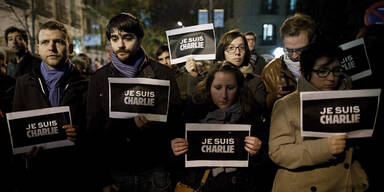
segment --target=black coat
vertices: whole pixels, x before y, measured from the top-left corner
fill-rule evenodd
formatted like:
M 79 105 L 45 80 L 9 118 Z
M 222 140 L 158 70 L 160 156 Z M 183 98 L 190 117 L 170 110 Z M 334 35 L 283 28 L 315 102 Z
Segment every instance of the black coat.
M 273 179 L 274 169 L 268 155 L 268 136 L 269 132 L 268 129 L 262 121 L 260 115 L 262 114 L 256 112 L 250 117 L 241 117 L 238 122 L 232 124 L 251 124 L 251 136 L 254 136 L 258 138 L 262 141 L 262 147 L 257 155 L 249 157 L 249 164 L 247 168 L 238 168 L 235 172 L 227 174 L 219 174 L 218 176 L 214 177 L 210 174 L 206 183 L 202 190 L 202 191 L 207 192 L 225 191 L 226 192 L 241 191 L 245 192 L 252 191 L 270 191 Z M 188 123 L 199 123 L 201 119 L 205 118 L 208 113 L 218 109 L 216 106 L 211 106 L 207 104 L 199 104 L 193 103 L 192 99 L 190 96 L 187 101 L 185 113 L 186 121 Z M 199 167 L 195 168 L 186 168 L 181 171 L 183 175 L 180 179 L 186 184 L 191 186 L 196 189 L 199 187 L 204 171 L 208 168 L 202 168 Z M 184 154 L 176 161 L 182 161 L 184 165 Z M 253 109 L 257 111 L 262 109 Z M 185 137 L 180 135 L 179 135 L 179 137 Z
M 170 95 L 167 122 L 151 122 L 151 126 L 141 129 L 136 126 L 133 118 L 127 119 L 115 119 L 109 118 L 109 92 L 108 77 L 125 77 L 110 63 L 101 68 L 91 77 L 88 98 L 88 109 L 87 113 L 88 121 L 87 135 L 89 139 L 90 148 L 93 152 L 94 158 L 96 164 L 95 175 L 100 175 L 101 180 L 97 180 L 96 183 L 105 186 L 113 183 L 108 172 L 113 171 L 121 171 L 135 174 L 164 165 L 170 156 L 170 141 L 173 137 L 174 129 L 178 129 L 182 126 L 181 111 L 180 107 L 181 103 L 178 86 L 170 68 L 159 64 L 152 60 L 145 58 L 142 64 L 139 65 L 136 77 L 156 79 L 170 80 Z
M 81 174 L 80 170 L 81 166 L 80 159 L 78 155 L 77 145 L 73 146 L 45 150 L 29 161 L 29 168 L 25 171 L 25 159 L 21 156 L 15 156 L 14 160 L 15 168 L 15 178 L 22 183 L 17 185 L 24 187 L 21 191 L 63 191 L 77 189 L 76 185 L 80 185 L 78 182 Z M 88 81 L 73 66 L 73 71 L 63 76 L 59 81 L 59 85 L 61 88 L 60 106 L 70 106 L 72 124 L 78 126 L 78 134 L 77 141 L 81 140 L 82 131 L 85 127 L 86 97 L 88 86 Z M 48 97 L 48 90 L 39 68 L 35 68 L 32 73 L 28 73 L 20 77 L 16 80 L 16 84 L 13 107 L 13 111 L 21 111 L 51 107 Z M 68 181 L 69 177 L 71 181 Z
M 10 60 L 8 61 L 8 65 L 7 74 L 12 77 L 15 78 L 16 78 L 25 74 L 30 73 L 36 68 L 39 68 L 41 61 L 41 59 L 37 56 L 33 55 L 29 52 L 27 52 L 18 64 L 15 60 Z M 11 66 L 16 67 L 13 69 L 11 69 Z

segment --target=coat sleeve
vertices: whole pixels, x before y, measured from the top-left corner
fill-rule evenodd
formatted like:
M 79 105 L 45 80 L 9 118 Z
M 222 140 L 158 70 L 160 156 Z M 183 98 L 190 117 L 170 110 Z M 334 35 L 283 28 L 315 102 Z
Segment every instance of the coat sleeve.
M 300 131 L 300 116 L 298 110 L 297 113 L 293 112 L 292 108 L 298 109 L 298 105 L 289 104 L 292 100 L 284 98 L 277 101 L 273 109 L 270 128 L 269 145 L 269 155 L 272 161 L 282 167 L 289 169 L 296 169 L 301 167 L 312 166 L 328 162 L 332 159 L 336 159 L 328 151 L 327 139 L 305 140 L 303 141 Z
M 24 109 L 25 108 L 23 102 L 23 94 L 22 79 L 20 78 L 19 77 L 16 81 L 15 90 L 14 97 L 13 95 L 13 100 L 12 111 L 20 111 Z

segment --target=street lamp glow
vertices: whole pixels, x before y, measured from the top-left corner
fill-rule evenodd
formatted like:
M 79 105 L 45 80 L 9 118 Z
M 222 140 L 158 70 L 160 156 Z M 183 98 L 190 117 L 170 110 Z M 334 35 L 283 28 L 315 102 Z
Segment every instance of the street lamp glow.
M 277 47 L 273 52 L 274 57 L 276 58 L 281 57 L 284 53 L 284 51 L 282 47 Z
M 177 24 L 179 27 L 183 27 L 183 23 L 180 21 L 178 21 Z

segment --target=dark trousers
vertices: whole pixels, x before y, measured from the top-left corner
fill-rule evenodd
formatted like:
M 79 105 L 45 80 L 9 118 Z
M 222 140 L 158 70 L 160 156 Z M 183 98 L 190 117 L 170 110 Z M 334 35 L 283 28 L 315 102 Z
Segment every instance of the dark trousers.
M 169 172 L 162 169 L 154 169 L 152 170 L 148 170 L 144 172 L 137 174 L 128 173 L 120 172 L 113 172 L 112 175 L 114 182 L 118 187 L 120 192 L 171 192 L 171 181 Z

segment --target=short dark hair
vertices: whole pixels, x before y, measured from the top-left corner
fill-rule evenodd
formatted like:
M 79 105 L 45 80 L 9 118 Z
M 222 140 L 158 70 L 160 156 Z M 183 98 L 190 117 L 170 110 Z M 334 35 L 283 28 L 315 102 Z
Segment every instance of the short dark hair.
M 144 30 L 142 25 L 140 21 L 136 17 L 129 13 L 119 13 L 121 14 L 117 15 L 110 19 L 106 29 L 106 35 L 109 41 L 111 37 L 111 34 L 113 31 L 115 29 L 129 33 L 133 33 L 140 39 L 142 39 L 144 35 Z
M 8 28 L 5 30 L 5 34 L 4 38 L 5 36 L 6 45 L 8 45 L 8 34 L 11 33 L 17 32 L 21 34 L 22 39 L 28 44 L 28 36 L 26 30 L 22 29 L 12 26 Z
M 64 24 L 57 21 L 51 20 L 53 21 L 48 21 L 40 25 L 40 27 L 38 33 L 39 34 L 41 30 L 46 30 L 44 29 L 53 30 L 59 30 L 63 32 L 66 36 L 69 44 L 71 44 L 71 38 L 69 34 L 67 29 Z M 39 42 L 39 35 L 37 35 L 37 42 Z
M 241 66 L 247 66 L 249 62 L 250 58 L 250 51 L 244 34 L 237 30 L 232 30 L 227 32 L 221 37 L 221 38 L 218 44 L 216 54 L 216 60 L 222 61 L 225 60 L 225 56 L 224 52 L 226 48 L 230 45 L 233 40 L 239 37 L 241 37 L 244 43 L 245 48 L 246 50 L 243 63 L 242 62 Z
M 245 33 L 245 36 L 249 35 L 253 36 L 256 41 L 256 34 L 254 33 L 255 32 L 249 31 Z
M 166 44 L 162 44 L 162 45 L 158 47 L 155 53 L 156 59 L 157 61 L 157 57 L 158 57 L 164 52 L 169 52 L 168 45 Z
M 317 42 L 307 46 L 303 51 L 300 56 L 300 66 L 301 74 L 308 80 L 310 80 L 311 74 L 316 61 L 321 57 L 325 57 L 329 59 L 329 63 L 335 60 L 339 60 L 342 56 L 342 50 L 336 44 L 327 42 Z

